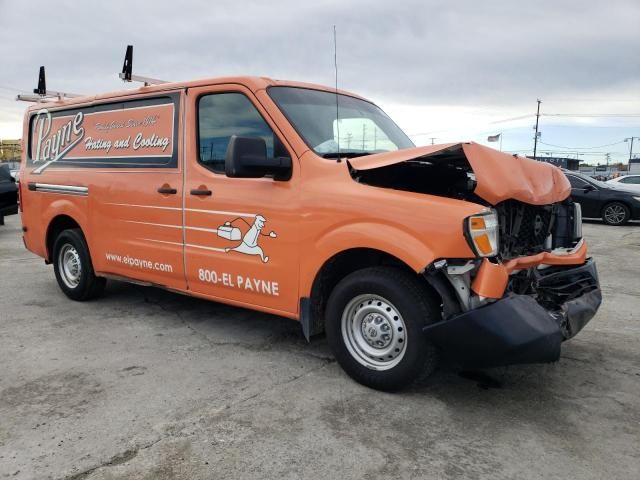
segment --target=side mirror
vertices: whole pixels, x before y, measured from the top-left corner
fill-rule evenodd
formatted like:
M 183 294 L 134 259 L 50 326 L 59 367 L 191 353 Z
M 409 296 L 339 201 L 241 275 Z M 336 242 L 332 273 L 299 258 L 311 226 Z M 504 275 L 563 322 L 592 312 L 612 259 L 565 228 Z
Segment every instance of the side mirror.
M 278 157 L 271 159 L 268 158 L 266 144 L 264 139 L 259 137 L 242 137 L 234 135 L 230 139 L 226 152 L 225 161 L 225 170 L 226 176 L 234 178 L 260 178 L 268 176 L 272 176 L 275 180 L 290 180 L 292 171 L 292 162 L 290 157 Z
M 588 185 L 584 187 L 584 192 L 587 193 L 595 190 L 595 187 L 592 185 Z

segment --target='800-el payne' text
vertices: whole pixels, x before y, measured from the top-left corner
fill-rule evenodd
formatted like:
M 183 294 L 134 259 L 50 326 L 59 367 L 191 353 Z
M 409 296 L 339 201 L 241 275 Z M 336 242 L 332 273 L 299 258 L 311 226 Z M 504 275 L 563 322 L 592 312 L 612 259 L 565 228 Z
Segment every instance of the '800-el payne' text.
M 279 284 L 275 281 L 271 281 L 248 277 L 237 274 L 233 274 L 226 272 L 219 273 L 214 270 L 200 268 L 198 271 L 198 279 L 203 282 L 238 289 L 245 291 L 262 294 L 275 296 L 279 296 Z

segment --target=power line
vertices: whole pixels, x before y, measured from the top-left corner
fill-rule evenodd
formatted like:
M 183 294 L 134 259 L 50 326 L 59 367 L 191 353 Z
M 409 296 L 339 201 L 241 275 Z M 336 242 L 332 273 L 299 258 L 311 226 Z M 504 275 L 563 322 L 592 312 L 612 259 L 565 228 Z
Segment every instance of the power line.
M 620 114 L 613 113 L 591 114 L 557 113 L 540 113 L 540 117 L 564 117 L 569 118 L 573 117 L 578 118 L 613 118 L 617 117 L 626 118 L 640 118 L 640 113 Z M 535 117 L 537 114 L 527 114 L 494 121 L 487 123 L 483 125 L 492 125 L 514 121 Z M 410 137 L 417 137 L 428 136 L 439 133 L 443 133 L 455 131 L 458 128 L 452 127 L 454 128 L 428 131 L 429 132 L 410 133 L 406 134 Z M 584 128 L 621 128 L 617 126 L 585 125 Z M 492 130 L 486 130 L 486 132 L 490 132 Z
M 488 123 L 491 124 L 504 123 L 506 122 L 519 120 L 529 118 L 536 116 L 535 114 L 525 114 L 527 115 L 523 115 L 509 118 L 490 122 Z
M 600 156 L 608 154 L 615 155 L 626 155 L 628 152 L 583 152 L 572 150 L 559 151 L 557 150 L 550 151 L 546 150 L 541 150 L 541 153 L 550 152 L 550 153 L 567 154 L 578 154 L 582 156 L 585 155 L 591 155 Z
M 545 113 L 540 116 L 559 117 L 584 117 L 588 118 L 609 117 L 621 117 L 625 118 L 640 117 L 640 113 Z
M 619 103 L 627 103 L 634 102 L 638 101 L 638 98 L 614 99 L 601 98 L 587 97 L 550 97 L 552 99 L 547 101 L 558 102 L 567 101 L 590 102 L 596 102 Z
M 0 89 L 18 92 L 29 93 L 31 93 L 27 90 L 21 89 L 13 87 L 2 85 L 0 85 Z
M 622 141 L 621 141 L 613 143 L 595 146 L 585 147 L 575 147 L 563 146 L 547 143 L 540 141 L 538 142 L 543 145 L 572 150 L 593 149 L 606 147 L 621 144 L 626 142 Z
M 416 133 L 410 133 L 406 134 L 410 137 L 425 136 L 434 134 L 439 133 L 447 132 L 457 130 L 455 127 L 450 129 L 443 129 L 430 131 L 426 132 Z M 488 122 L 488 125 L 490 125 L 523 119 L 529 118 L 535 116 L 535 114 L 528 114 L 524 115 Z M 493 130 L 487 130 L 481 133 L 491 132 Z

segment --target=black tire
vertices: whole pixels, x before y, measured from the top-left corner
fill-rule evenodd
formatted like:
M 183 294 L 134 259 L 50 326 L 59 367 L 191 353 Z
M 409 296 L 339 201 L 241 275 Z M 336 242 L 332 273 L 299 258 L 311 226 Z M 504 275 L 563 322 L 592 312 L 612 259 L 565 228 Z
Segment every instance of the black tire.
M 62 291 L 71 299 L 77 301 L 89 300 L 98 296 L 102 293 L 106 284 L 106 279 L 95 275 L 86 241 L 80 229 L 77 228 L 65 230 L 59 234 L 54 243 L 52 261 L 54 268 L 56 279 Z M 63 265 L 64 261 L 61 257 L 65 252 L 74 257 L 80 266 L 72 283 L 71 279 L 71 275 L 64 269 Z
M 0 226 L 3 226 L 5 224 L 4 220 L 4 216 L 2 215 L 0 215 Z
M 326 310 L 325 327 L 329 345 L 338 362 L 348 375 L 358 382 L 371 388 L 386 391 L 393 391 L 403 388 L 419 378 L 428 376 L 435 370 L 437 363 L 436 349 L 427 341 L 423 332 L 423 327 L 440 319 L 440 310 L 437 298 L 427 286 L 421 283 L 415 274 L 391 267 L 371 267 L 354 272 L 342 279 L 333 290 L 328 300 Z M 366 341 L 374 341 L 377 334 L 382 341 L 390 324 L 395 336 L 405 334 L 404 338 L 395 338 L 391 341 L 404 341 L 401 359 L 388 360 L 391 365 L 384 366 L 385 370 L 379 370 L 380 366 L 366 365 L 386 358 L 365 357 L 361 348 L 353 345 L 363 345 L 362 340 L 369 335 L 364 333 L 367 329 L 367 308 L 375 308 L 376 299 L 371 307 L 370 296 L 381 298 L 383 309 L 393 308 L 391 315 L 397 310 L 404 328 L 397 327 L 398 316 L 383 318 L 383 323 L 388 323 L 386 332 L 375 333 Z M 361 324 L 358 319 L 358 315 L 365 315 Z M 348 339 L 360 335 L 360 341 Z M 357 327 L 352 325 L 360 325 L 360 334 Z M 364 304 L 358 303 L 364 298 Z M 355 313 L 350 315 L 353 308 Z M 396 343 L 393 347 L 401 345 Z
M 629 208 L 624 204 L 620 202 L 610 202 L 605 205 L 602 210 L 602 218 L 604 223 L 608 225 L 623 225 L 627 223 L 630 219 L 631 214 Z

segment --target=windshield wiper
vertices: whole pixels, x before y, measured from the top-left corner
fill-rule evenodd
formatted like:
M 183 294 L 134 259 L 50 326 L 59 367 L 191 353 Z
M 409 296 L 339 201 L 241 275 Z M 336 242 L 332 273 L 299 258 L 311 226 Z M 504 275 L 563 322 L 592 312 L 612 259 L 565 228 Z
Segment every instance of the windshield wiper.
M 322 154 L 321 153 L 321 157 L 326 158 L 352 158 L 371 155 L 377 152 L 350 151 L 341 151 L 339 152 L 330 152 Z

